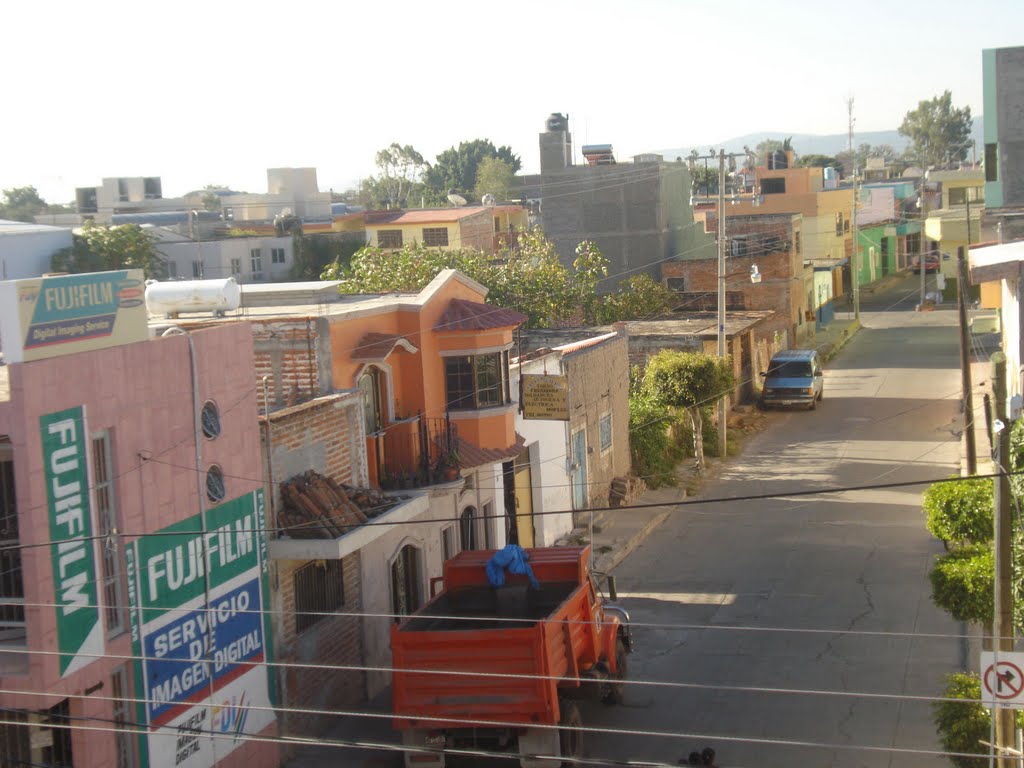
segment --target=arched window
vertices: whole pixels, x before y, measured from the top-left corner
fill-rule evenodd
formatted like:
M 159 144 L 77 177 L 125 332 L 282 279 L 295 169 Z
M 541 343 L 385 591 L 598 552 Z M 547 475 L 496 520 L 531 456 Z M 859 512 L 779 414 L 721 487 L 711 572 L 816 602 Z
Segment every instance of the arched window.
M 391 567 L 392 612 L 398 616 L 408 615 L 419 609 L 423 603 L 422 574 L 422 552 L 418 547 L 412 544 L 407 544 L 401 548 Z
M 463 551 L 474 550 L 478 548 L 476 510 L 474 506 L 469 506 L 461 513 L 459 522 L 460 542 L 460 549 Z
M 363 399 L 366 430 L 367 434 L 373 434 L 383 429 L 385 425 L 385 376 L 383 371 L 375 366 L 368 366 L 358 380 L 357 385 Z

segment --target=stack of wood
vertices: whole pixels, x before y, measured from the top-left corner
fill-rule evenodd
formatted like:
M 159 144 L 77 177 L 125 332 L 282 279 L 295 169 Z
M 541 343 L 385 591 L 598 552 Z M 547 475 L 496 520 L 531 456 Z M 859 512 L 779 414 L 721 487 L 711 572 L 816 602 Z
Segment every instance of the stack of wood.
M 342 484 L 341 487 L 345 492 L 350 500 L 355 503 L 366 516 L 372 519 L 378 516 L 397 504 L 400 499 L 384 495 L 381 491 L 370 488 L 360 488 Z
M 280 523 L 288 536 L 295 538 L 337 538 L 367 521 L 368 517 L 352 499 L 343 487 L 331 478 L 309 470 L 282 483 L 281 490 L 282 509 L 279 516 Z

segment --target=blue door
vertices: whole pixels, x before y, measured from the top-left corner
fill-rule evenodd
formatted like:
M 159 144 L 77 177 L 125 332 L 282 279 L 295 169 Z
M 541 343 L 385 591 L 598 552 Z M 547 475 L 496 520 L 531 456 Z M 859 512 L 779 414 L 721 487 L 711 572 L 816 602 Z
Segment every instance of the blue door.
M 582 509 L 587 507 L 586 478 L 587 474 L 586 465 L 586 434 L 584 429 L 572 434 L 571 443 L 571 481 L 573 493 L 573 509 Z

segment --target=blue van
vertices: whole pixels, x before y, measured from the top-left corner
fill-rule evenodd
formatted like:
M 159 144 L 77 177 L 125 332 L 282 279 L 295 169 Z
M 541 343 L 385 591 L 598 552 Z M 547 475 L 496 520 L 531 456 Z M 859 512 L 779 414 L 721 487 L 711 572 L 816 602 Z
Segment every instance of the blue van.
M 813 350 L 802 350 L 794 349 L 777 352 L 771 359 L 767 372 L 762 372 L 764 380 L 760 401 L 762 407 L 781 406 L 805 406 L 813 410 L 823 397 L 823 372 L 817 352 Z

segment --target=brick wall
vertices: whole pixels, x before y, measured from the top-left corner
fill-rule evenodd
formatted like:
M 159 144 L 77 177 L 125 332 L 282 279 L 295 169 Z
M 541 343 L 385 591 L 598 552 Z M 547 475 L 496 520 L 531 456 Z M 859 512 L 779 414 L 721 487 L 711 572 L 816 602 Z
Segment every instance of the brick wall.
M 330 726 L 332 718 L 328 715 L 294 713 L 290 709 L 326 710 L 330 711 L 349 708 L 365 700 L 366 683 L 364 671 L 330 669 L 331 666 L 359 666 L 363 664 L 362 617 L 346 615 L 325 617 L 300 633 L 296 633 L 295 610 L 295 572 L 307 565 L 308 561 L 277 561 L 277 570 L 279 605 L 277 620 L 279 637 L 276 658 L 282 665 L 278 669 L 283 701 L 282 735 L 316 736 Z M 356 552 L 342 560 L 344 604 L 341 610 L 345 614 L 362 613 L 360 569 L 360 554 Z
M 459 229 L 461 242 L 449 244 L 454 248 L 476 248 L 487 252 L 494 251 L 494 230 L 492 209 L 488 209 L 476 215 L 464 218 L 459 223 Z
M 255 356 L 255 370 L 257 382 L 261 383 L 265 375 L 269 377 L 267 395 L 270 401 L 270 409 L 285 407 L 317 396 L 323 389 L 320 382 L 320 363 L 318 351 L 320 336 L 319 324 L 312 318 L 299 318 L 294 320 L 256 320 L 251 323 Z M 259 384 L 257 391 L 258 403 L 261 411 L 267 407 L 263 386 Z

